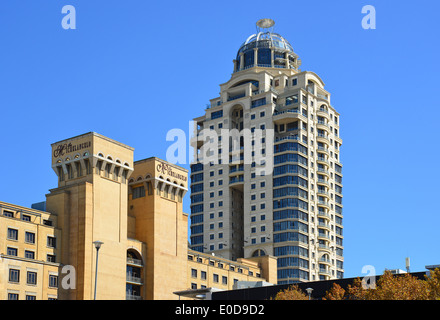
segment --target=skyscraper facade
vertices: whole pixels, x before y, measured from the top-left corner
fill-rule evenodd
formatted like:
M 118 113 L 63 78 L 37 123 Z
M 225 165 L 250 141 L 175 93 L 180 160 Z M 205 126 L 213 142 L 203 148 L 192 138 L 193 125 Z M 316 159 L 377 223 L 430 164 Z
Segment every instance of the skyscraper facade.
M 230 80 L 220 85 L 220 96 L 211 99 L 204 115 L 193 120 L 196 125 L 193 146 L 197 153 L 191 168 L 191 248 L 200 252 L 211 253 L 231 260 L 255 256 L 272 255 L 277 257 L 279 284 L 303 281 L 325 280 L 343 277 L 342 174 L 342 165 L 340 161 L 340 115 L 331 104 L 330 93 L 324 89 L 324 82 L 316 73 L 299 69 L 301 61 L 288 41 L 273 31 L 274 21 L 264 18 L 257 23 L 257 33 L 250 36 L 239 48 Z

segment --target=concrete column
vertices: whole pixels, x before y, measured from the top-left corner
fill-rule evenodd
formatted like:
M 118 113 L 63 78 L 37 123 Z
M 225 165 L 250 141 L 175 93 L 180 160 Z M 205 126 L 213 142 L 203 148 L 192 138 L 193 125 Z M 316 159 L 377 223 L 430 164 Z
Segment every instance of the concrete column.
M 271 66 L 273 69 L 274 65 L 274 51 L 272 47 L 271 49 Z
M 254 66 L 257 66 L 258 62 L 258 49 L 256 48 L 254 48 Z

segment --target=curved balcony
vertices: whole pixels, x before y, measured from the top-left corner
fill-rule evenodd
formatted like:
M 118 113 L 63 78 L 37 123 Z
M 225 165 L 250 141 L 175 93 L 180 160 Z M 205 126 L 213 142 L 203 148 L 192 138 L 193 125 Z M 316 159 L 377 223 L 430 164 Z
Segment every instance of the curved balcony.
M 331 260 L 327 258 L 322 257 L 317 261 L 321 264 L 325 264 L 330 266 L 331 264 Z
M 319 152 L 323 152 L 324 153 L 328 155 L 326 156 L 329 156 L 329 152 L 328 148 L 319 146 L 318 145 L 317 149 Z
M 342 145 L 343 143 L 342 139 L 338 136 L 335 136 L 334 139 L 335 141 Z
M 230 177 L 229 182 L 229 186 L 235 188 L 239 190 L 243 190 L 244 182 L 244 175 L 240 175 L 238 176 Z
M 318 133 L 317 138 L 316 136 L 316 141 L 319 142 L 326 143 L 324 144 L 329 144 L 329 140 L 327 136 L 323 134 Z
M 238 165 L 231 165 L 229 169 L 229 176 L 235 176 L 238 174 L 236 173 L 240 173 L 244 171 L 244 165 L 242 164 Z
M 324 109 L 320 109 L 316 110 L 316 112 L 317 116 L 321 116 L 327 118 L 329 120 L 330 120 L 330 116 L 328 111 Z
M 323 218 L 326 219 L 331 220 L 331 219 L 330 215 L 326 212 L 318 211 L 317 215 L 319 218 Z
M 330 174 L 328 170 L 321 168 L 317 168 L 317 171 L 318 173 L 326 175 L 328 177 L 330 177 Z
M 318 157 L 316 161 L 318 163 L 319 163 L 329 166 L 329 162 L 326 158 L 322 157 Z
M 323 240 L 330 241 L 330 236 L 328 234 L 318 233 L 318 240 Z
M 331 248 L 327 245 L 323 244 L 319 244 L 318 249 L 318 251 L 322 251 L 324 252 L 331 253 Z
M 319 270 L 319 274 L 321 275 L 330 276 L 331 274 L 332 273 L 328 270 L 320 268 Z
M 327 209 L 330 209 L 329 203 L 326 201 L 317 200 L 319 201 L 317 203 L 318 207 L 323 207 Z
M 323 185 L 328 187 L 329 186 L 329 182 L 323 179 L 319 179 L 316 181 L 317 185 Z
M 321 229 L 323 229 L 329 231 L 331 230 L 330 225 L 328 223 L 320 222 L 318 224 L 318 228 Z
M 291 122 L 291 120 L 298 120 L 298 119 L 306 123 L 308 122 L 308 118 L 301 113 L 301 110 L 294 108 L 296 109 L 290 109 L 286 110 L 278 111 L 273 114 L 273 122 L 277 124 L 281 124 Z
M 325 130 L 329 133 L 330 133 L 330 129 L 328 124 L 323 121 L 318 121 L 316 125 L 317 129 Z
M 328 198 L 329 200 L 330 198 L 330 196 L 328 192 L 327 191 L 318 189 L 317 192 L 318 195 L 320 196 L 324 196 Z

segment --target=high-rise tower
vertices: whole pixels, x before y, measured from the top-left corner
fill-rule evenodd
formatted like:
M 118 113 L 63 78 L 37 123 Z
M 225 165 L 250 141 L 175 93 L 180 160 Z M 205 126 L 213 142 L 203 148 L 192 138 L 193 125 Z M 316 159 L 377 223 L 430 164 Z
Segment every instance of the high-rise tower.
M 212 253 L 230 259 L 263 255 L 272 255 L 278 257 L 278 283 L 337 278 L 343 278 L 342 193 L 342 166 L 340 159 L 339 114 L 330 104 L 330 93 L 324 89 L 324 84 L 320 77 L 313 72 L 299 70 L 301 63 L 289 42 L 280 35 L 273 32 L 274 22 L 268 18 L 257 22 L 257 33 L 250 36 L 238 50 L 231 79 L 220 86 L 220 96 L 212 99 L 204 115 L 195 119 L 197 136 L 192 146 L 198 151 L 197 161 L 191 165 L 191 247 L 195 250 Z

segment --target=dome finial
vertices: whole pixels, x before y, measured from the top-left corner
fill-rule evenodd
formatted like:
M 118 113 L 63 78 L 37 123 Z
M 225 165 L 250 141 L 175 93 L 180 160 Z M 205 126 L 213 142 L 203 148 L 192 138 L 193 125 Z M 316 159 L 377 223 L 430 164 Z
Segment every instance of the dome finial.
M 265 32 L 266 30 L 264 29 L 273 29 L 273 27 L 275 24 L 274 20 L 266 18 L 265 18 L 257 21 L 256 26 L 257 24 L 257 32 L 261 32 L 261 31 Z M 272 32 L 272 30 L 268 30 L 266 31 Z M 262 29 L 264 30 L 261 30 Z

